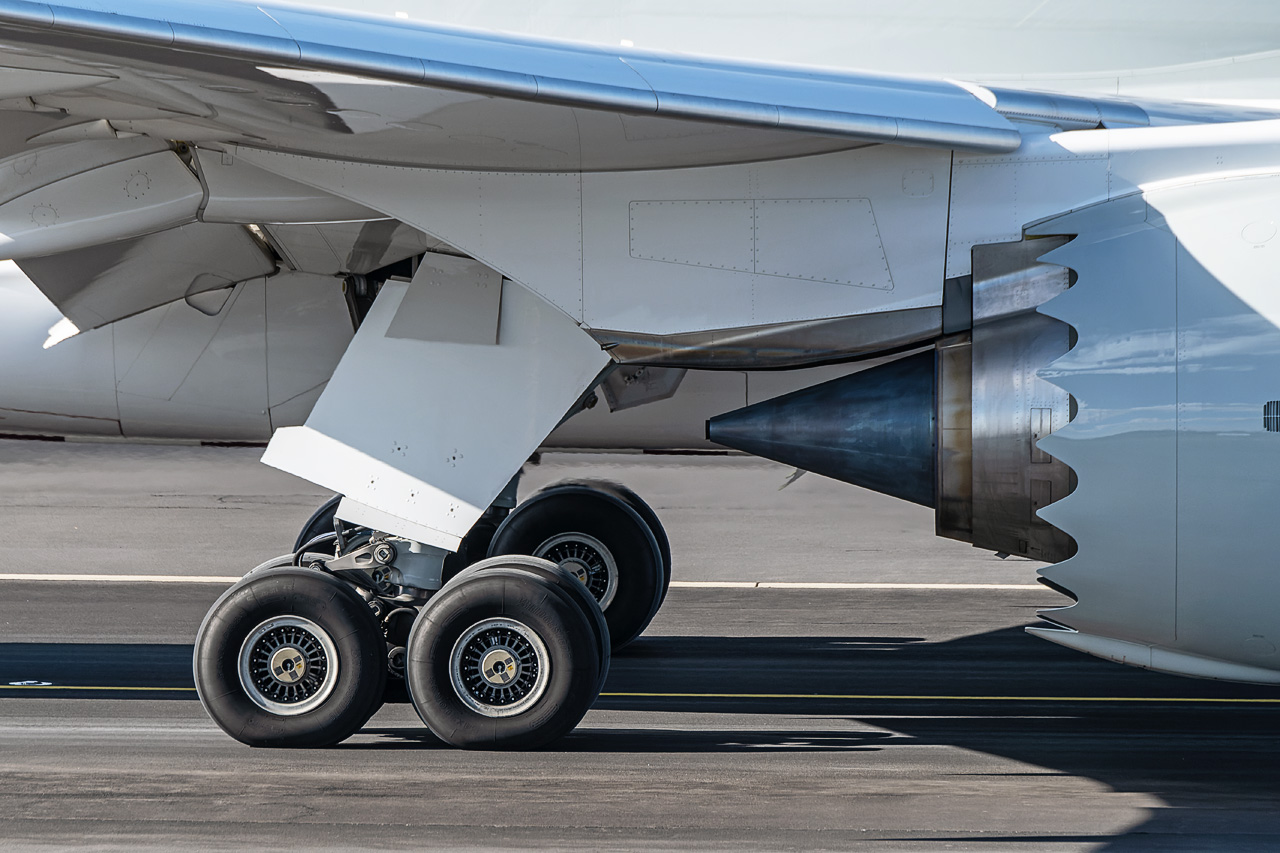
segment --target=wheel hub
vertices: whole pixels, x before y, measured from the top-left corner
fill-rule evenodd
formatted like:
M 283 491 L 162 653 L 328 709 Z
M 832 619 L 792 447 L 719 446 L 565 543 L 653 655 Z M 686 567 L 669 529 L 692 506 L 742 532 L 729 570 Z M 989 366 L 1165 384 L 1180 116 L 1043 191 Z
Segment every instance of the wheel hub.
M 512 651 L 506 648 L 497 648 L 485 654 L 480 666 L 482 676 L 488 684 L 497 687 L 505 687 L 515 681 L 519 674 L 520 666 Z
M 616 562 L 609 548 L 597 538 L 581 532 L 567 532 L 553 537 L 545 541 L 534 551 L 533 556 L 548 559 L 574 574 L 587 588 L 603 609 L 607 609 L 616 594 L 619 574 Z
M 269 671 L 274 678 L 283 684 L 292 685 L 303 679 L 307 671 L 306 657 L 301 649 L 295 646 L 289 645 L 280 648 L 272 654 L 269 663 Z
M 338 659 L 335 645 L 325 630 L 310 620 L 292 615 L 265 620 L 247 636 L 240 650 L 238 667 L 241 685 L 249 699 L 262 709 L 281 716 L 295 716 L 314 709 L 324 702 L 332 692 L 337 681 Z
M 451 680 L 456 694 L 472 710 L 489 717 L 506 717 L 522 713 L 535 705 L 545 690 L 550 675 L 550 659 L 542 639 L 525 624 L 515 620 L 494 618 L 479 622 L 464 632 L 455 644 L 451 657 Z

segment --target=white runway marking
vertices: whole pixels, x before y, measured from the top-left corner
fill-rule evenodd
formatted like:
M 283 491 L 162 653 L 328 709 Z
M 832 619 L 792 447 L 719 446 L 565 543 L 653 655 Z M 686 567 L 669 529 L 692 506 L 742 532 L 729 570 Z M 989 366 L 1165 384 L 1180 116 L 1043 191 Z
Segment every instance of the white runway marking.
M 671 581 L 672 588 L 722 589 L 849 590 L 1047 590 L 1044 586 L 1037 584 L 958 583 L 889 583 L 867 582 L 821 582 Z M 72 582 L 89 583 L 180 583 L 229 585 L 241 579 L 233 576 L 211 576 L 127 575 L 0 573 L 0 581 Z
M 882 582 L 782 582 L 764 581 L 758 582 L 672 581 L 670 587 L 725 589 L 729 588 L 756 589 L 828 590 L 1045 590 L 1044 585 L 1036 584 L 958 583 L 904 583 Z
M 94 583 L 101 582 L 146 583 L 174 583 L 219 584 L 229 585 L 238 581 L 241 577 L 205 576 L 179 576 L 138 574 L 132 575 L 54 574 L 10 573 L 0 575 L 0 581 L 38 581 Z

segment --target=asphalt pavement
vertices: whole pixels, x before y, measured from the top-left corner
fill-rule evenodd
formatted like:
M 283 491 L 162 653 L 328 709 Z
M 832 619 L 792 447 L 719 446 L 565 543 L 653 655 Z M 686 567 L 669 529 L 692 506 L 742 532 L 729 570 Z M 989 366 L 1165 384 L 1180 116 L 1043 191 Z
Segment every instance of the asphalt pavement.
M 387 704 L 357 736 L 330 750 L 252 750 L 228 738 L 205 717 L 191 687 L 191 640 L 204 612 L 225 586 L 215 582 L 138 582 L 127 574 L 231 575 L 283 549 L 323 492 L 257 466 L 255 449 L 0 442 L 11 553 L 0 574 L 62 576 L 62 580 L 0 580 L 0 850 L 460 849 L 977 850 L 1280 850 L 1280 743 L 1274 735 L 1280 690 L 1173 678 L 1099 661 L 1030 637 L 1021 629 L 1064 598 L 1033 583 L 1036 567 L 932 538 L 929 512 L 810 475 L 779 491 L 790 471 L 758 461 L 550 455 L 528 473 L 526 489 L 566 476 L 600 476 L 627 482 L 653 503 L 674 540 L 677 582 L 722 583 L 773 580 L 991 584 L 989 589 L 789 589 L 678 586 L 644 637 L 616 656 L 602 697 L 577 730 L 549 750 L 515 753 L 466 752 L 436 742 L 407 704 Z

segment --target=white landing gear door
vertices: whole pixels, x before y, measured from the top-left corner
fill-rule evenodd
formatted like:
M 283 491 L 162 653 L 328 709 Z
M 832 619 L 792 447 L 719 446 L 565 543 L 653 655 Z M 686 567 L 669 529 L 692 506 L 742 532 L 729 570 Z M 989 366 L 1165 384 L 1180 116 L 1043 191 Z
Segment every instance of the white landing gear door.
M 428 255 L 410 283 L 387 281 L 304 426 L 278 429 L 264 454 L 263 462 L 346 496 L 337 513 L 343 519 L 451 551 L 570 408 L 592 386 L 609 362 L 607 355 L 571 318 L 518 284 L 471 260 Z

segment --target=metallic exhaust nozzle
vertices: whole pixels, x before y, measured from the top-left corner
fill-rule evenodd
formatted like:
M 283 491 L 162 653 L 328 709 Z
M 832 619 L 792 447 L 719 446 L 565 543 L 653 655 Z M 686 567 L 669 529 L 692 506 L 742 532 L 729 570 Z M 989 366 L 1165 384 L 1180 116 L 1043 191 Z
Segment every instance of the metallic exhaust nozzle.
M 935 506 L 935 353 L 929 350 L 714 417 L 708 422 L 707 437 L 716 443 L 926 506 Z

